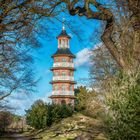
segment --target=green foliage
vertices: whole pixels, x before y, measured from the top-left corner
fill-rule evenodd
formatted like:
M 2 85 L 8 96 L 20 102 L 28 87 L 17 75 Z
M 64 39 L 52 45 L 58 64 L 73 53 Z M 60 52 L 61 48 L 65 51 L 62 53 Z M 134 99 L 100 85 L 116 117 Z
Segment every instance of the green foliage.
M 46 106 L 44 102 L 40 100 L 38 100 L 32 105 L 31 109 L 30 109 L 26 111 L 26 115 L 27 123 L 33 127 L 37 129 L 40 129 L 45 127 L 46 125 L 46 114 L 47 110 Z
M 31 126 L 37 129 L 46 128 L 44 127 L 50 126 L 55 122 L 59 121 L 64 118 L 66 118 L 70 116 L 72 116 L 72 115 L 74 111 L 73 107 L 66 105 L 47 104 L 46 105 L 43 101 L 39 100 L 37 101 L 32 105 L 31 109 L 26 111 L 27 113 L 26 112 L 27 123 Z
M 76 89 L 75 90 L 75 94 L 77 98 L 75 108 L 77 111 L 81 111 L 86 109 L 86 103 L 88 99 L 89 97 L 90 99 L 89 94 L 89 93 L 85 86 L 83 86 L 85 87 L 81 86 Z
M 62 118 L 66 118 L 70 116 L 72 116 L 74 109 L 73 111 L 73 107 L 67 105 L 63 105 L 49 104 L 51 105 L 47 105 L 47 112 L 48 110 L 46 118 L 47 122 L 47 126 L 49 126 L 54 122 L 60 121 Z
M 77 98 L 75 106 L 75 110 L 78 111 L 79 111 L 84 114 L 88 116 L 95 117 L 102 112 L 103 108 L 102 104 L 99 97 L 98 93 L 96 93 L 96 92 L 92 90 L 90 91 L 84 86 L 85 87 L 81 86 L 79 87 L 75 90 L 75 94 Z
M 111 140 L 139 140 L 140 138 L 140 85 L 138 81 L 139 77 L 140 76 L 136 74 L 136 75 L 127 76 L 121 73 L 116 80 L 112 81 L 112 88 L 110 89 L 110 93 L 107 94 L 107 101 L 106 103 L 108 107 L 108 112 L 106 113 L 105 122 L 106 131 L 108 135 Z

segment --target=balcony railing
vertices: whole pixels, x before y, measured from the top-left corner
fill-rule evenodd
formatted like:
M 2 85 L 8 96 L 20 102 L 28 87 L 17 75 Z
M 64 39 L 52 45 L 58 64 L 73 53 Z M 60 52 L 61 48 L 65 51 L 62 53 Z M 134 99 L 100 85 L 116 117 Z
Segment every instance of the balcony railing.
M 70 76 L 54 76 L 53 79 L 53 81 L 65 80 L 74 81 L 74 77 Z
M 53 67 L 69 67 L 74 68 L 74 63 L 68 62 L 55 62 L 53 65 Z
M 54 91 L 53 90 L 52 95 L 74 95 L 74 91 Z

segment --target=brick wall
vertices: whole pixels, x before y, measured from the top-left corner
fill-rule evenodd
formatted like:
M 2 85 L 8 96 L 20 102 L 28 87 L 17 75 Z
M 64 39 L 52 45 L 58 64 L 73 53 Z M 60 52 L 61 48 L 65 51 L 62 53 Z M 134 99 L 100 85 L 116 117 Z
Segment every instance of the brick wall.
M 64 83 L 57 83 L 53 84 L 53 90 L 56 90 L 56 85 L 58 90 L 62 90 L 62 86 L 65 85 L 66 89 L 66 90 L 70 90 L 70 86 L 72 86 L 72 92 L 74 89 L 74 84 Z

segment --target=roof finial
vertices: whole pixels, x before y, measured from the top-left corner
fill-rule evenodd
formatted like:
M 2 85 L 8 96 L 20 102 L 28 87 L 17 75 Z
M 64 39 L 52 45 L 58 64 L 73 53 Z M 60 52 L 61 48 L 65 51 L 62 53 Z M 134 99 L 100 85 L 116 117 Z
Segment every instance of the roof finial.
M 63 18 L 62 21 L 62 30 L 65 30 L 65 18 Z

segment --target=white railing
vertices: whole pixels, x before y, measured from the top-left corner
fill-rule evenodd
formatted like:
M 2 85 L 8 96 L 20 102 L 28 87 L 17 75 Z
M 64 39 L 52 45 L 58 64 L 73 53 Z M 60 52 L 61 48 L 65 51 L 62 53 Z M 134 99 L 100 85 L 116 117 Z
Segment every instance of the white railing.
M 53 67 L 70 67 L 74 68 L 74 63 L 68 62 L 55 62 L 53 65 Z
M 53 90 L 52 95 L 74 95 L 74 91 L 63 91 L 57 90 L 59 91 L 54 91 Z
M 70 76 L 54 76 L 53 79 L 53 81 L 58 80 L 67 80 L 74 81 L 74 77 Z

